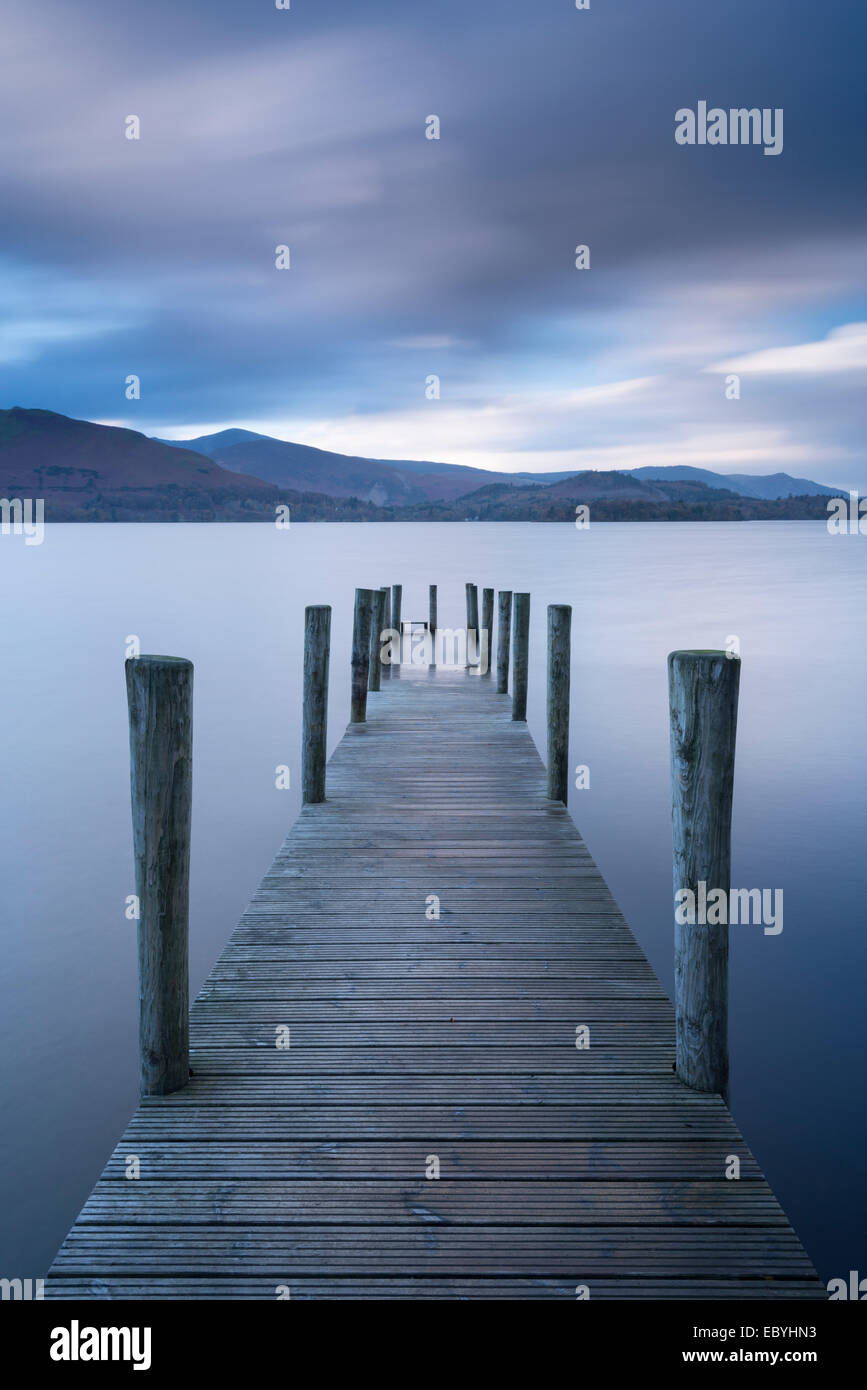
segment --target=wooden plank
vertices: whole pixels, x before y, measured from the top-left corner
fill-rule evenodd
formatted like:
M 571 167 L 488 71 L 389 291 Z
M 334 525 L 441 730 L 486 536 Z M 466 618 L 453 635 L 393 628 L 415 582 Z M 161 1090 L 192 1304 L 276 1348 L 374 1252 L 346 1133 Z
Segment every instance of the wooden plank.
M 664 1000 L 664 996 L 656 979 L 562 978 L 553 980 L 544 977 L 528 980 L 513 977 L 458 979 L 421 978 L 409 976 L 401 980 L 380 977 L 372 979 L 305 979 L 299 983 L 297 972 L 282 979 L 252 980 L 240 974 L 233 978 L 212 980 L 202 991 L 200 1002 L 230 1000 L 244 1005 L 252 1001 L 297 1002 L 310 1003 L 321 999 L 336 1004 L 346 1000 L 398 1001 L 410 1007 L 415 1000 L 446 1001 L 449 1010 L 466 1002 L 502 1001 L 509 1005 L 516 1000 L 532 999 L 534 1003 L 561 1001 L 579 1004 L 591 1000 Z
M 209 992 L 203 994 L 192 1007 L 192 1018 L 197 1022 L 273 1020 L 279 1022 L 330 1021 L 334 1023 L 375 1021 L 387 1013 L 392 1019 L 411 1023 L 428 1021 L 433 1022 L 512 1021 L 525 1023 L 555 1020 L 574 1025 L 578 1023 L 589 1024 L 615 1020 L 625 1025 L 633 1022 L 670 1020 L 672 1012 L 668 999 L 626 999 L 620 1002 L 604 998 L 556 999 L 459 999 L 454 997 L 438 1000 L 415 998 L 404 1000 L 362 1000 L 325 998 L 280 1002 L 232 997 L 223 999 L 211 997 Z
M 308 1074 L 323 1072 L 347 1076 L 377 1073 L 396 1074 L 451 1075 L 481 1072 L 514 1075 L 532 1071 L 536 1074 L 575 1074 L 575 1047 L 527 1047 L 522 1045 L 447 1047 L 411 1046 L 344 1046 L 310 1047 L 293 1037 L 291 1049 L 293 1069 Z M 581 1053 L 580 1074 L 618 1071 L 630 1076 L 643 1072 L 671 1076 L 675 1054 L 670 1043 L 660 1046 L 649 1044 L 632 1047 L 622 1045 L 595 1046 Z M 238 1073 L 268 1075 L 285 1074 L 287 1052 L 271 1047 L 195 1048 L 190 1059 L 196 1076 Z
M 291 1279 L 291 1298 L 296 1301 L 325 1300 L 391 1301 L 396 1300 L 510 1300 L 555 1299 L 576 1300 L 575 1280 L 547 1278 L 440 1279 L 412 1278 L 319 1279 L 303 1277 Z M 65 1300 L 193 1300 L 222 1301 L 251 1300 L 266 1301 L 285 1296 L 282 1279 L 279 1294 L 273 1278 L 244 1278 L 231 1273 L 224 1278 L 149 1278 L 146 1283 L 121 1277 L 67 1278 L 51 1276 L 45 1286 L 44 1299 Z M 795 1300 L 828 1298 L 824 1288 L 816 1279 L 789 1280 L 762 1276 L 728 1280 L 700 1278 L 594 1279 L 591 1292 L 593 1300 Z
M 244 964 L 299 964 L 314 975 L 331 970 L 350 971 L 358 964 L 372 968 L 384 967 L 393 962 L 421 973 L 436 966 L 447 972 L 463 968 L 470 973 L 478 966 L 497 970 L 497 965 L 479 956 L 485 941 L 464 940 L 464 933 L 439 933 L 434 941 L 419 941 L 417 934 L 411 933 L 396 941 L 382 939 L 381 933 L 349 932 L 337 939 L 295 939 L 297 934 L 288 929 L 260 941 L 240 942 L 235 939 L 225 950 L 213 973 L 215 979 L 225 963 L 230 970 Z M 583 936 L 581 960 L 575 958 L 576 934 L 569 932 L 563 941 L 500 941 L 498 951 L 502 968 L 519 971 L 522 975 L 563 966 L 577 973 L 594 968 L 598 962 L 606 962 L 619 968 L 633 966 L 643 970 L 646 962 L 635 944 L 618 938 L 620 945 Z
M 713 1109 L 715 1098 L 708 1093 L 688 1097 L 673 1075 L 642 1073 L 580 1074 L 576 1069 L 568 1075 L 512 1071 L 507 1075 L 491 1074 L 480 1077 L 448 1071 L 432 1074 L 421 1071 L 395 1076 L 387 1073 L 338 1075 L 332 1073 L 308 1075 L 302 1052 L 291 1058 L 289 1051 L 283 1073 L 271 1068 L 265 1074 L 255 1071 L 225 1075 L 212 1071 L 193 1075 L 185 1089 L 164 1099 L 166 1111 L 188 1106 L 245 1107 L 254 1104 L 281 1106 L 297 1105 L 340 1106 L 360 1104 L 372 1108 L 399 1105 L 409 1108 L 436 1106 L 539 1106 L 569 1109 L 603 1103 L 613 1106 L 659 1107 L 695 1110 L 703 1101 Z M 143 1103 L 148 1110 L 157 1108 L 149 1097 Z
M 463 1141 L 439 1143 L 437 1151 L 444 1180 L 461 1181 L 598 1181 L 632 1183 L 643 1181 L 712 1181 L 720 1178 L 730 1153 L 740 1158 L 742 1183 L 763 1180 L 757 1163 L 740 1137 L 727 1136 L 724 1141 L 689 1138 L 676 1141 L 637 1140 L 632 1142 L 502 1141 L 495 1144 Z M 303 1140 L 211 1143 L 201 1138 L 163 1142 L 138 1141 L 136 1151 L 143 1179 L 166 1181 L 293 1179 L 368 1180 L 419 1180 L 424 1173 L 426 1154 L 412 1141 L 368 1142 Z M 122 1140 L 108 1162 L 102 1179 L 126 1182 L 128 1146 Z
M 409 1183 L 390 1180 L 263 1180 L 201 1181 L 182 1184 L 143 1180 L 132 1183 L 130 1192 L 118 1181 L 100 1181 L 78 1219 L 86 1225 L 133 1224 L 238 1225 L 279 1226 L 300 1224 L 351 1225 L 478 1225 L 481 1210 L 486 1225 L 620 1225 L 787 1226 L 786 1218 L 765 1183 L 734 1183 L 724 1180 L 688 1183 L 646 1181 L 633 1183 L 509 1181 L 498 1175 L 493 1181 L 419 1180 Z
M 422 1273 L 429 1276 L 476 1275 L 563 1276 L 586 1279 L 618 1275 L 649 1278 L 718 1276 L 723 1267 L 731 1277 L 808 1278 L 812 1267 L 793 1233 L 785 1225 L 760 1228 L 594 1226 L 590 1227 L 489 1225 L 479 1228 L 426 1224 L 422 1230 L 399 1226 L 298 1227 L 135 1225 L 92 1226 L 78 1222 L 60 1250 L 51 1273 L 63 1275 L 126 1275 L 210 1274 L 216 1266 L 227 1272 L 268 1274 L 284 1279 L 306 1274 L 397 1276 Z
M 524 1046 L 530 1041 L 536 1047 L 571 1052 L 574 1048 L 574 1027 L 560 1022 L 469 1021 L 451 1020 L 436 1022 L 414 1020 L 410 1029 L 405 1021 L 381 1022 L 375 1019 L 361 1023 L 344 1019 L 325 1022 L 313 1019 L 291 1022 L 291 1046 L 400 1046 L 409 1051 L 417 1047 L 434 1046 L 441 1050 L 477 1046 L 500 1049 Z M 275 1050 L 275 1022 L 273 1017 L 250 1020 L 246 1018 L 225 1019 L 197 1017 L 193 1037 L 200 1046 L 245 1046 L 268 1051 Z M 670 1018 L 658 1022 L 629 1023 L 628 1042 L 634 1046 L 673 1046 L 673 1032 Z M 618 1045 L 624 1043 L 624 1025 L 621 1021 L 603 1020 L 592 1024 L 593 1047 Z
M 474 957 L 466 960 L 419 959 L 403 954 L 389 959 L 369 958 L 346 962 L 334 959 L 314 960 L 293 957 L 285 961 L 270 959 L 248 960 L 227 949 L 211 976 L 212 981 L 255 984 L 297 981 L 303 975 L 304 981 L 325 980 L 332 984 L 341 981 L 384 981 L 405 983 L 410 980 L 459 982 L 495 980 L 533 984 L 583 981 L 604 978 L 607 983 L 650 982 L 659 988 L 646 961 L 639 958 L 612 961 L 538 960 L 515 959 L 499 964 Z
M 737 1138 L 737 1132 L 727 1112 L 709 1102 L 685 1102 L 677 1107 L 599 1104 L 527 1106 L 370 1105 L 276 1105 L 263 1102 L 232 1107 L 174 1103 L 166 1106 L 142 1105 L 127 1128 L 125 1139 L 134 1153 L 136 1142 L 179 1141 L 194 1133 L 200 1138 L 229 1142 L 311 1138 L 331 1140 L 351 1139 L 413 1140 L 428 1146 L 424 1152 L 436 1152 L 429 1146 L 444 1140 L 471 1139 L 494 1141 L 525 1139 L 530 1132 L 539 1140 L 673 1140 Z

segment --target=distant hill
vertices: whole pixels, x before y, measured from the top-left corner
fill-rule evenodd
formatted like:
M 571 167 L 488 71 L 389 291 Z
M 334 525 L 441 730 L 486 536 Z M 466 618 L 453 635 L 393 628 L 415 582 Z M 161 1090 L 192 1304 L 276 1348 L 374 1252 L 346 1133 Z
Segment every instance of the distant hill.
M 0 496 L 45 499 L 47 520 L 149 520 L 248 519 L 249 511 L 266 509 L 272 518 L 278 495 L 272 485 L 231 472 L 195 451 L 170 448 L 135 431 L 82 421 L 44 410 L 13 409 L 0 412 Z
M 593 520 L 699 520 L 826 516 L 825 498 L 840 491 L 780 473 L 767 478 L 739 475 L 730 478 L 690 466 L 542 474 L 506 474 L 448 464 L 364 459 L 284 442 L 243 430 L 229 430 L 181 444 L 149 438 L 135 431 L 77 420 L 48 411 L 16 408 L 0 412 L 0 497 L 45 498 L 47 520 L 133 521 L 196 520 L 274 520 L 277 504 L 289 503 L 293 520 L 410 521 L 439 520 L 572 520 L 577 503 L 590 504 Z
M 689 501 L 706 500 L 712 496 L 710 488 L 701 480 L 670 478 L 651 479 L 638 477 L 635 472 L 623 470 L 584 471 L 544 488 L 539 495 L 545 498 L 575 498 L 579 491 L 584 502 L 605 499 L 654 501 L 667 500 Z M 534 493 L 522 489 L 516 496 L 533 499 Z M 724 491 L 724 496 L 732 498 L 738 495 L 734 490 Z
M 642 467 L 629 471 L 634 477 L 664 481 L 675 479 L 691 480 L 703 483 L 712 488 L 724 488 L 746 497 L 773 499 L 809 495 L 840 496 L 842 490 L 795 477 L 782 472 L 769 475 L 723 474 L 700 468 L 682 465 Z
M 240 430 L 228 430 L 186 441 L 178 442 L 178 446 L 204 454 L 233 471 L 258 477 L 284 489 L 310 490 L 336 497 L 355 497 L 379 506 L 404 506 L 427 500 L 452 500 L 489 481 L 493 475 L 485 470 L 419 461 L 389 461 L 350 456 Z M 510 475 L 496 474 L 496 479 L 508 481 Z
M 549 486 L 515 488 L 493 483 L 451 503 L 428 503 L 415 506 L 410 517 L 403 513 L 395 519 L 564 522 L 576 520 L 576 505 L 588 505 L 591 523 L 607 521 L 707 521 L 777 519 L 827 519 L 827 504 L 825 495 L 807 495 L 794 498 L 751 498 L 692 479 L 641 479 L 623 471 L 585 471 Z
M 422 460 L 387 460 L 350 456 L 284 441 L 245 430 L 231 429 L 177 443 L 173 446 L 202 453 L 235 472 L 253 475 L 283 488 L 311 490 L 333 496 L 354 496 L 381 506 L 406 506 L 425 501 L 454 501 L 480 487 L 499 483 L 510 488 L 545 487 L 576 477 L 575 471 L 540 473 L 506 473 Z M 840 495 L 840 490 L 782 473 L 770 475 L 725 475 L 686 464 L 617 470 L 617 476 L 645 482 L 694 482 L 747 497 L 770 499 L 809 495 Z M 635 497 L 648 497 L 638 488 Z

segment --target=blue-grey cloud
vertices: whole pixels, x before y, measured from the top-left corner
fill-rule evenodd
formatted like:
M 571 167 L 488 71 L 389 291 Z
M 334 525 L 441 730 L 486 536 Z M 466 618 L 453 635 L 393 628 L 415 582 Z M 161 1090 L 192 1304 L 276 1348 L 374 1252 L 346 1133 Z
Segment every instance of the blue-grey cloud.
M 36 405 L 165 432 L 208 423 L 275 421 L 287 432 L 334 444 L 352 422 L 368 422 L 358 449 L 388 455 L 399 437 L 410 453 L 456 457 L 466 427 L 478 463 L 486 457 L 479 419 L 513 420 L 514 436 L 491 438 L 492 464 L 551 449 L 665 449 L 730 427 L 711 402 L 707 367 L 725 359 L 822 339 L 835 327 L 867 319 L 862 236 L 864 100 L 858 53 L 866 22 L 851 6 L 786 0 L 709 7 L 664 0 L 597 0 L 583 13 L 564 0 L 481 0 L 477 3 L 294 3 L 290 11 L 247 0 L 198 0 L 130 9 L 100 0 L 39 5 L 13 0 L 6 5 L 0 172 L 7 195 L 0 213 L 3 403 Z M 812 446 L 818 477 L 857 466 L 863 430 L 852 373 L 818 383 L 807 373 L 797 388 L 757 374 L 737 407 L 759 446 L 756 468 Z M 681 148 L 674 143 L 674 111 L 697 102 L 785 109 L 785 151 L 773 160 L 752 148 Z M 662 383 L 631 409 L 544 411 L 544 389 L 567 392 L 648 376 Z M 442 377 L 441 419 L 431 432 L 423 381 L 433 372 Z M 122 381 L 132 371 L 142 378 L 142 401 L 125 402 Z M 591 271 L 572 268 L 576 243 L 591 245 Z M 291 246 L 292 270 L 275 270 L 274 247 Z M 141 140 L 124 139 L 124 118 L 140 116 Z M 425 140 L 425 116 L 440 117 L 441 139 Z M 508 401 L 539 401 L 518 418 Z

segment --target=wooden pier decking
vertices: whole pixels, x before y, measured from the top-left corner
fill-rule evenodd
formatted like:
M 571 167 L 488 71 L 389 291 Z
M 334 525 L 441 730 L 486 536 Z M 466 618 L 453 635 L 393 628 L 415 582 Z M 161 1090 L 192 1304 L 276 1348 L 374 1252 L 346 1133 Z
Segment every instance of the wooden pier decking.
M 191 1010 L 191 1082 L 175 1094 L 144 1099 L 49 1271 L 45 1298 L 304 1299 L 504 1298 L 593 1299 L 825 1298 L 826 1292 L 720 1097 L 689 1090 L 674 1074 L 674 1013 L 562 803 L 547 800 L 544 768 L 528 731 L 491 680 L 451 669 L 402 667 L 368 701 L 368 723 L 350 725 L 328 766 L 327 803 L 305 807 Z M 724 1178 L 730 1154 L 741 1160 L 740 1180 Z M 575 1048 L 578 1026 L 590 1027 L 590 1048 Z M 131 1155 L 140 1159 L 139 1179 L 124 1176 Z M 431 894 L 439 897 L 439 920 L 425 916 Z M 290 1029 L 288 1049 L 276 1046 L 281 1027 Z

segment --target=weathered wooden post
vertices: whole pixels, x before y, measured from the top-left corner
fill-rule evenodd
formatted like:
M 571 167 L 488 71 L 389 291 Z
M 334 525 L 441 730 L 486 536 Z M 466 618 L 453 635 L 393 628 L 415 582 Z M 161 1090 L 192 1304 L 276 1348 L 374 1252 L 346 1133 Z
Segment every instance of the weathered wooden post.
M 467 582 L 465 586 L 466 590 L 466 639 L 467 663 L 468 667 L 474 664 L 473 658 L 474 654 L 477 660 L 479 619 L 478 604 L 478 589 L 476 584 Z
M 381 674 L 382 670 L 381 653 L 382 633 L 386 625 L 386 607 L 388 592 L 387 586 L 373 591 L 370 644 L 368 691 L 377 692 L 381 691 Z
M 483 674 L 489 676 L 491 672 L 491 663 L 493 647 L 493 624 L 494 588 L 483 588 L 483 595 L 481 630 L 487 634 L 485 639 L 487 651 L 486 668 Z
M 381 678 L 386 674 L 391 672 L 391 661 L 383 663 L 382 658 L 383 638 L 382 634 L 389 629 L 390 624 L 391 592 L 390 586 L 382 586 L 382 612 L 380 622 L 378 649 L 378 656 Z
M 167 1095 L 186 1085 L 189 1079 L 189 884 L 192 777 L 192 706 L 193 666 L 187 659 L 145 655 L 125 661 L 129 713 L 131 794 L 138 923 L 140 1094 Z
M 437 585 L 433 584 L 429 586 L 429 630 L 431 642 L 431 664 L 436 665 L 436 642 L 437 616 Z
M 571 664 L 571 628 L 572 610 L 570 605 L 548 605 L 547 754 L 547 796 L 566 804 L 568 796 L 570 670 Z
M 513 668 L 512 721 L 526 721 L 528 670 L 530 613 L 530 593 L 514 593 L 513 633 Z
M 512 617 L 512 591 L 500 591 L 498 598 L 497 673 L 497 693 L 508 693 L 509 679 L 510 644 L 510 633 Z
M 398 633 L 397 652 L 396 659 L 393 664 L 397 667 L 401 665 L 402 651 L 402 585 L 393 585 L 391 592 L 391 616 L 390 625 L 392 629 Z
M 728 910 L 730 882 L 731 818 L 740 660 L 722 651 L 676 651 L 668 657 L 675 919 L 676 1070 L 681 1080 L 694 1089 L 728 1095 Z M 715 889 L 725 893 L 725 922 L 710 924 L 700 918 L 719 915 L 707 900 Z
M 351 723 L 365 722 L 370 656 L 370 637 L 372 618 L 374 590 L 356 588 L 351 660 Z
M 327 715 L 330 648 L 331 607 L 326 605 L 306 607 L 303 682 L 302 785 L 302 798 L 304 803 L 319 803 L 325 800 L 325 781 L 327 734 Z

